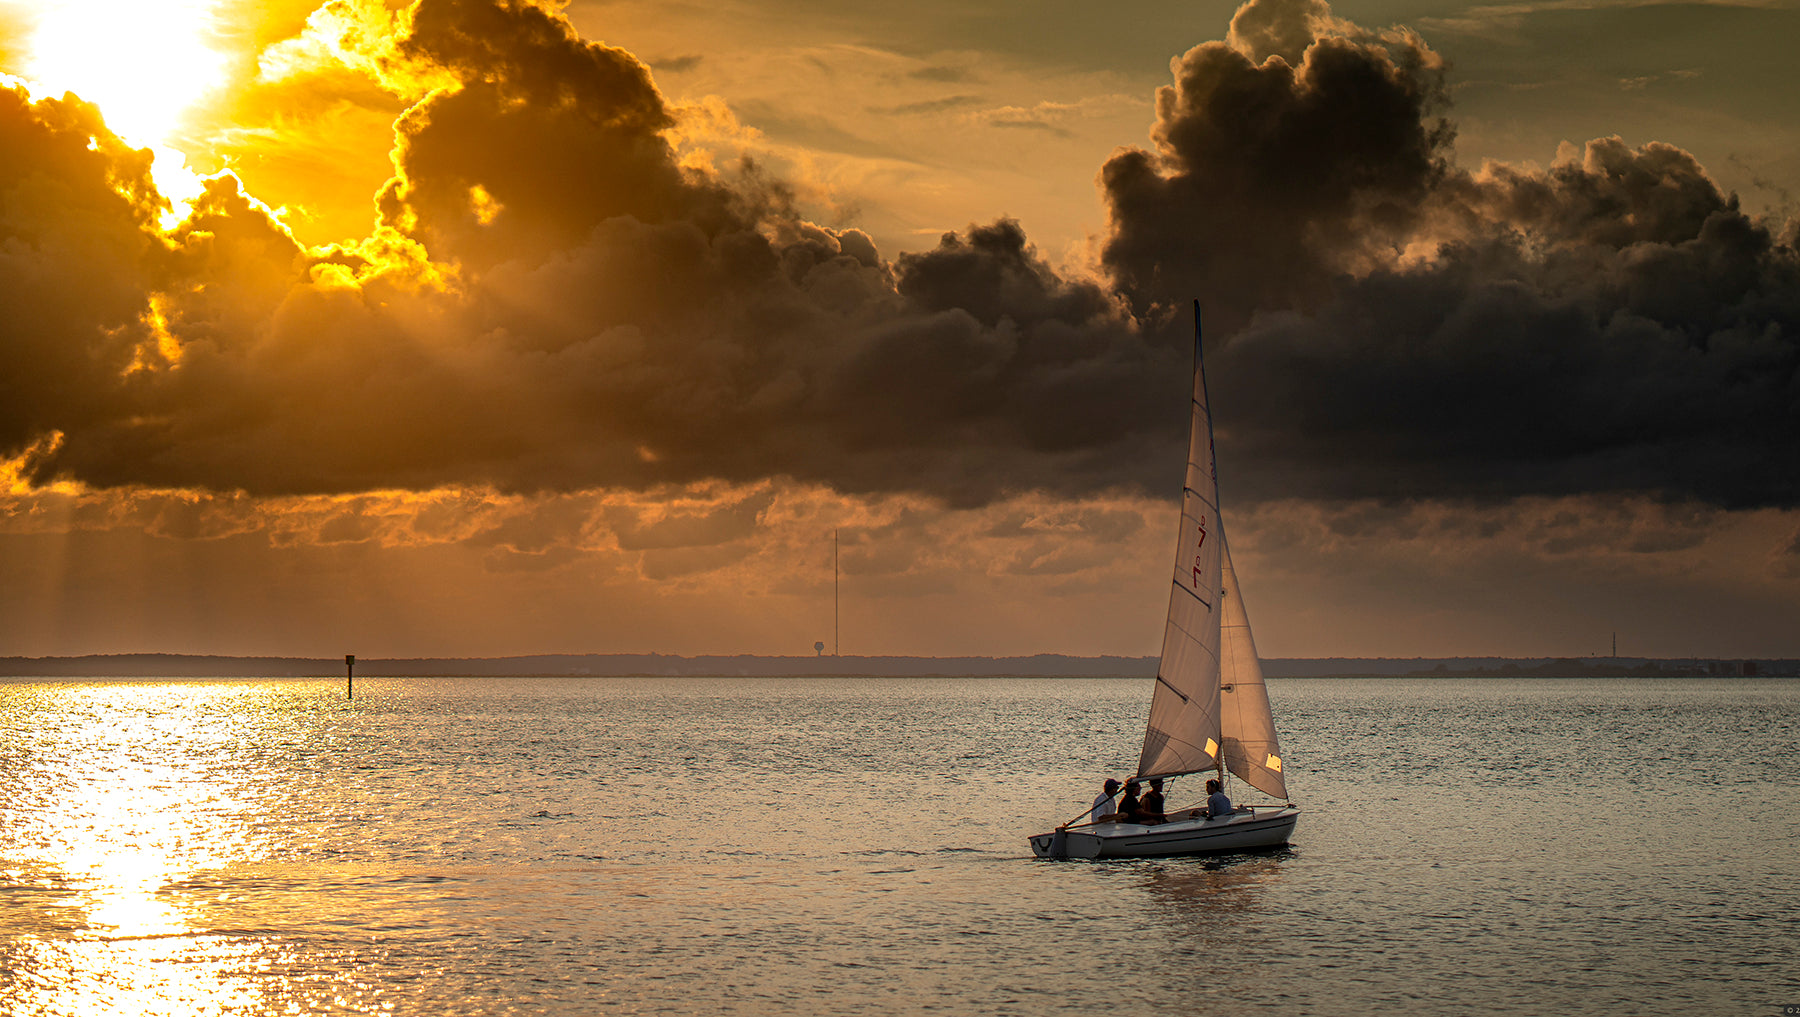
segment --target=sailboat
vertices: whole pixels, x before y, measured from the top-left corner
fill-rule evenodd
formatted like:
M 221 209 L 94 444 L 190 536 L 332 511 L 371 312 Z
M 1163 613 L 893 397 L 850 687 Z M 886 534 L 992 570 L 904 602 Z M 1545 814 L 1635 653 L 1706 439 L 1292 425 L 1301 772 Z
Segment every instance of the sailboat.
M 1222 783 L 1227 771 L 1280 804 L 1240 806 L 1231 814 L 1213 817 L 1200 808 L 1169 811 L 1165 822 L 1153 824 L 1077 821 L 1029 838 L 1033 853 L 1041 858 L 1125 858 L 1227 852 L 1286 844 L 1297 824 L 1299 812 L 1289 798 L 1272 711 L 1220 515 L 1212 426 L 1200 341 L 1199 306 L 1195 304 L 1195 345 L 1189 449 L 1182 499 L 1182 515 L 1163 646 L 1136 776 L 1139 781 L 1216 771 Z

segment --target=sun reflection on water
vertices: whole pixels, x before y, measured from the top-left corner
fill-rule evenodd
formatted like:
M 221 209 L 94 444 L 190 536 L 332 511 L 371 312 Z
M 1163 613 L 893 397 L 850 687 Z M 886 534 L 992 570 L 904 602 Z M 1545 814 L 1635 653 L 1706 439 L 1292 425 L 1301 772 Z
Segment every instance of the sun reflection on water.
M 0 987 L 0 1009 L 12 1012 L 82 1015 L 119 1014 L 231 1014 L 257 1011 L 261 991 L 245 974 L 253 965 L 260 945 L 211 933 L 193 906 L 171 887 L 194 873 L 221 868 L 244 854 L 242 782 L 215 762 L 234 738 L 231 697 L 255 696 L 255 687 L 107 684 L 11 687 L 4 706 L 5 758 L 4 867 L 7 965 L 18 977 Z M 60 696 L 55 725 L 35 730 L 18 722 L 34 696 Z

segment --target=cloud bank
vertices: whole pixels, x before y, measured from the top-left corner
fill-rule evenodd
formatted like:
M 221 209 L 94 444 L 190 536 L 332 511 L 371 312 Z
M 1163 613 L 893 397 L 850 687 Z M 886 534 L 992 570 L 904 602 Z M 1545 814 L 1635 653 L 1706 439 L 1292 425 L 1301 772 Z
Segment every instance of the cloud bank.
M 0 298 L 0 452 L 23 463 L 24 479 L 289 495 L 458 486 L 542 492 L 787 478 L 848 493 L 914 493 L 969 507 L 1029 491 L 1065 496 L 1166 488 L 1184 423 L 1190 300 L 1207 308 L 1210 371 L 1233 498 L 1475 498 L 1619 491 L 1731 507 L 1796 505 L 1800 491 L 1800 273 L 1795 228 L 1751 219 L 1680 149 L 1602 139 L 1542 170 L 1455 164 L 1445 66 L 1416 34 L 1368 31 L 1335 18 L 1321 1 L 1257 0 L 1239 10 L 1224 41 L 1201 44 L 1173 62 L 1174 83 L 1158 92 L 1151 148 L 1118 151 L 1098 174 L 1109 221 L 1091 268 L 1054 269 L 1013 220 L 973 226 L 922 252 L 886 258 L 862 232 L 808 223 L 790 187 L 747 158 L 717 168 L 670 142 L 680 119 L 636 56 L 580 38 L 555 12 L 518 2 L 423 0 L 408 8 L 333 0 L 264 67 L 361 80 L 409 103 L 394 125 L 393 176 L 374 200 L 375 228 L 359 242 L 309 250 L 229 176 L 215 178 L 183 224 L 163 231 L 146 155 L 117 143 L 88 105 L 0 91 Z

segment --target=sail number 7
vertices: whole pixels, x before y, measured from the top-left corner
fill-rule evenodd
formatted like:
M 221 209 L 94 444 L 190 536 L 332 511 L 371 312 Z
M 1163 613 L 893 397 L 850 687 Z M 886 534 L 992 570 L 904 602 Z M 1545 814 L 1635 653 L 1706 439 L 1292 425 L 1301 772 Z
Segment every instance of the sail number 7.
M 1199 552 L 1203 546 L 1207 535 L 1205 518 L 1201 517 L 1197 523 L 1198 539 L 1196 545 L 1196 552 L 1192 572 L 1192 580 L 1194 589 L 1198 591 L 1201 587 L 1202 573 L 1202 558 Z

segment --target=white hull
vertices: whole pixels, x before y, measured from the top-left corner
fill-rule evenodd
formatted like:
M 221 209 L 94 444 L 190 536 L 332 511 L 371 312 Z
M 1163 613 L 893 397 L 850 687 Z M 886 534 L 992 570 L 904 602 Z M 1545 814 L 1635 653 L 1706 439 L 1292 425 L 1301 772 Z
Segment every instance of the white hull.
M 1285 845 L 1297 825 L 1299 810 L 1291 805 L 1274 810 L 1245 811 L 1217 819 L 1184 818 L 1157 825 L 1106 823 L 1032 836 L 1029 843 L 1038 858 L 1137 858 L 1229 852 Z

